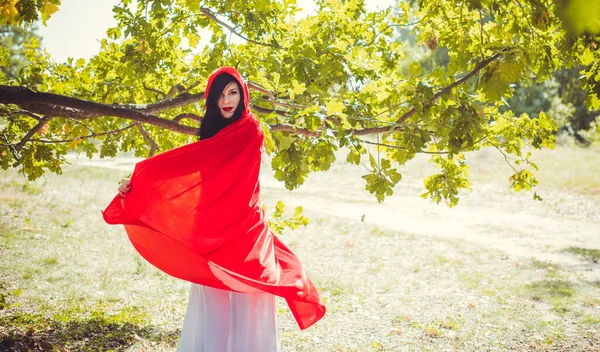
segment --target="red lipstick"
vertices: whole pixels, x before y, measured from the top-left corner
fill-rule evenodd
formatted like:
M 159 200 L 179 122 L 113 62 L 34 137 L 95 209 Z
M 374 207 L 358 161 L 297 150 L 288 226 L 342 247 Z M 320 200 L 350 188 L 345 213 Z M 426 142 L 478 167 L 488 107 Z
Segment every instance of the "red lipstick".
M 234 108 L 230 107 L 225 107 L 221 109 L 225 111 L 228 112 L 229 112 Z

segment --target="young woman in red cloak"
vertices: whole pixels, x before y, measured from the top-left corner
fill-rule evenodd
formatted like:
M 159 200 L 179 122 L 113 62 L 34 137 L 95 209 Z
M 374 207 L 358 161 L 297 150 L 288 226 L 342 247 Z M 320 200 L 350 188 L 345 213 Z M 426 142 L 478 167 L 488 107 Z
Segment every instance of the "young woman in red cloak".
M 246 83 L 234 68 L 222 67 L 209 76 L 205 92 L 206 112 L 201 125 L 199 141 L 157 155 L 136 164 L 132 177 L 119 187 L 119 193 L 103 213 L 106 223 L 123 225 L 132 244 L 145 259 L 169 275 L 192 282 L 190 296 L 179 345 L 178 351 L 252 351 L 261 352 L 280 351 L 274 296 L 284 297 L 301 330 L 306 329 L 324 316 L 325 308 L 309 277 L 296 255 L 271 232 L 260 203 L 259 175 L 264 137 L 260 123 L 249 109 L 249 93 Z

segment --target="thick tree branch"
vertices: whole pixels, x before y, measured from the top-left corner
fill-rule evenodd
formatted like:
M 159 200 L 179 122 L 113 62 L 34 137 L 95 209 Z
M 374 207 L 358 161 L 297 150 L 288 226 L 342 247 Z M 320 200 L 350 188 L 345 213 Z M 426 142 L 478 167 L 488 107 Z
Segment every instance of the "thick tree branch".
M 191 94 L 185 93 L 170 99 L 166 99 L 150 104 L 110 105 L 49 93 L 35 92 L 25 87 L 0 85 L 0 104 L 15 104 L 27 110 L 19 110 L 25 114 L 41 121 L 38 114 L 70 118 L 76 120 L 95 118 L 103 116 L 111 116 L 118 117 L 152 125 L 176 132 L 188 135 L 193 135 L 197 134 L 197 128 L 183 125 L 178 122 L 186 118 L 200 120 L 199 116 L 187 113 L 179 115 L 173 120 L 169 120 L 153 115 L 153 113 L 184 106 L 204 100 L 204 93 Z M 455 87 L 464 83 L 492 62 L 504 54 L 498 53 L 482 61 L 472 70 L 463 77 L 442 89 L 422 105 L 426 107 L 431 105 L 440 97 L 450 91 Z M 356 135 L 364 135 L 395 131 L 403 126 L 406 120 L 416 113 L 416 108 L 412 107 L 405 113 L 391 126 L 356 129 L 348 131 Z M 270 127 L 272 131 L 284 131 L 312 137 L 319 136 L 321 132 L 297 127 L 287 124 L 276 124 Z M 252 88 L 268 95 L 274 100 L 274 105 L 297 109 L 307 108 L 305 106 L 276 100 L 271 92 L 254 84 Z M 285 111 L 272 110 L 252 105 L 252 110 L 261 113 L 269 114 L 274 112 L 285 117 Z
M 182 125 L 136 109 L 128 106 L 112 105 L 107 105 L 94 102 L 50 93 L 36 92 L 24 87 L 4 86 L 0 86 L 0 103 L 5 104 L 13 104 L 23 107 L 27 107 L 27 110 L 38 112 L 46 110 L 52 112 L 54 116 L 65 116 L 77 119 L 93 118 L 103 116 L 113 116 L 146 123 L 180 133 L 184 134 L 193 135 L 197 132 L 197 128 Z M 65 114 L 59 114 L 60 110 Z
M 150 151 L 148 157 L 152 157 L 156 152 L 158 150 L 158 146 L 156 142 L 143 127 L 141 123 L 137 121 L 133 122 L 137 128 L 144 139 L 150 146 Z

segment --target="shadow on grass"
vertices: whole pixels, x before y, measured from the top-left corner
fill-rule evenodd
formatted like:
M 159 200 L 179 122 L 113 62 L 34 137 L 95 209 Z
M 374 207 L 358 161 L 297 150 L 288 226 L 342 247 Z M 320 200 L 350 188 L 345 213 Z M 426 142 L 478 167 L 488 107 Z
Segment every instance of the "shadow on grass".
M 565 249 L 564 250 L 564 251 L 570 253 L 578 255 L 582 257 L 587 260 L 589 260 L 595 263 L 599 263 L 600 261 L 600 250 L 596 249 L 592 249 L 577 247 L 570 247 Z
M 124 310 L 112 316 L 101 310 L 94 310 L 83 315 L 75 314 L 71 311 L 55 315 L 52 319 L 38 314 L 34 315 L 20 312 L 0 317 L 0 351 L 14 352 L 31 351 L 121 351 L 141 340 L 174 345 L 178 335 L 177 331 L 167 332 L 161 331 L 149 325 L 144 317 L 129 310 Z

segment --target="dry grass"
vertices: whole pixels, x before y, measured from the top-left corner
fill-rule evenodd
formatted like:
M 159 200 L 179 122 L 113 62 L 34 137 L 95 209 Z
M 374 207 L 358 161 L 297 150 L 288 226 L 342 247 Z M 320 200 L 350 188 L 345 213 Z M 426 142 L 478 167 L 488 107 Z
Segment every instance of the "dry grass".
M 283 240 L 298 252 L 329 309 L 326 318 L 305 332 L 300 332 L 282 300 L 278 302 L 283 351 L 485 351 L 504 350 L 527 351 L 584 351 L 597 349 L 600 343 L 600 284 L 577 270 L 538 258 L 511 255 L 480 243 L 447 237 L 442 229 L 437 235 L 397 231 L 356 218 L 325 215 L 308 209 L 306 215 L 312 220 L 308 227 L 283 234 Z M 163 274 L 138 257 L 120 228 L 105 225 L 99 212 L 111 199 L 118 181 L 126 172 L 74 165 L 66 168 L 63 176 L 50 175 L 35 182 L 28 182 L 14 172 L 0 172 L 0 346 L 0 350 L 56 349 L 61 351 L 98 350 L 154 351 L 174 350 L 184 314 L 188 291 L 187 284 Z M 540 208 L 562 218 L 595 221 L 578 202 L 596 203 L 594 192 L 600 181 L 597 177 L 588 177 L 588 172 L 600 173 L 598 157 L 588 151 L 566 149 L 539 153 L 541 187 L 548 187 L 550 202 Z M 506 190 L 506 178 L 498 176 L 503 164 L 484 151 L 472 157 L 474 187 L 487 187 L 484 195 L 464 199 L 467 205 L 479 202 L 481 207 L 510 201 L 520 211 L 527 211 L 529 196 L 515 195 Z M 362 182 L 351 177 L 361 173 L 337 164 L 330 174 L 339 181 L 324 192 L 317 183 L 309 185 L 306 197 L 352 199 L 357 206 L 370 206 L 368 200 L 354 196 L 349 184 Z M 405 179 L 402 191 L 418 193 L 420 176 L 432 171 L 423 161 L 416 161 L 404 169 Z M 592 266 L 600 243 L 587 243 L 586 251 L 574 250 L 565 253 Z M 289 195 L 265 186 L 264 200 L 268 206 Z M 482 230 L 491 236 L 513 230 L 490 224 Z M 536 242 L 527 229 L 521 229 L 517 236 Z M 566 163 L 575 163 L 571 173 L 560 174 Z M 566 213 L 562 207 L 575 208 Z

